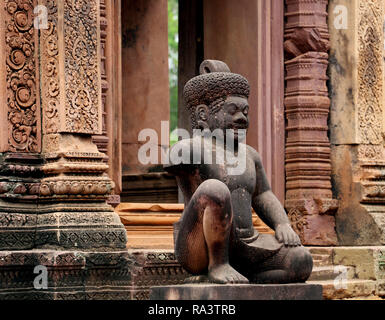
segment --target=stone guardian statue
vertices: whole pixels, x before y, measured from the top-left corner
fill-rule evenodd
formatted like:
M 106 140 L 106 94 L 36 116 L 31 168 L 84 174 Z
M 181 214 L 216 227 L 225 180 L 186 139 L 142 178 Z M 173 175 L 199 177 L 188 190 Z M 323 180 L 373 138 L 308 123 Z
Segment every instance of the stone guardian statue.
M 177 149 L 186 152 L 189 156 L 173 163 L 171 155 L 169 164 L 164 168 L 176 176 L 178 184 L 184 195 L 185 209 L 179 222 L 175 224 L 174 237 L 176 257 L 183 267 L 193 275 L 189 282 L 208 282 L 224 284 L 261 283 L 285 283 L 306 282 L 312 270 L 313 262 L 309 251 L 301 245 L 299 237 L 292 229 L 284 208 L 272 192 L 265 173 L 260 156 L 256 150 L 244 143 L 241 132 L 246 132 L 249 125 L 249 107 L 248 100 L 250 88 L 247 80 L 243 76 L 231 73 L 227 65 L 221 61 L 205 60 L 200 67 L 200 75 L 190 80 L 185 86 L 183 94 L 191 115 L 192 127 L 202 132 L 189 139 L 181 140 L 172 147 L 170 154 Z M 260 234 L 254 229 L 252 221 L 252 208 L 265 223 L 275 231 L 275 235 Z M 244 169 L 234 173 L 234 159 L 243 159 Z M 212 153 L 212 161 L 204 161 L 206 152 Z

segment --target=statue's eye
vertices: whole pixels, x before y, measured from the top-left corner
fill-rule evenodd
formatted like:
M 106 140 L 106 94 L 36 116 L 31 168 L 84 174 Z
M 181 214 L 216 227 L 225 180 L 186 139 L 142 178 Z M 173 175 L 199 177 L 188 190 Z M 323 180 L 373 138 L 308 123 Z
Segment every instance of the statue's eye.
M 249 111 L 249 107 L 247 106 L 246 106 L 243 111 L 244 114 L 247 115 L 248 115 Z
M 227 109 L 227 110 L 230 115 L 234 115 L 235 114 L 237 110 L 236 106 L 232 104 L 233 105 L 230 105 Z

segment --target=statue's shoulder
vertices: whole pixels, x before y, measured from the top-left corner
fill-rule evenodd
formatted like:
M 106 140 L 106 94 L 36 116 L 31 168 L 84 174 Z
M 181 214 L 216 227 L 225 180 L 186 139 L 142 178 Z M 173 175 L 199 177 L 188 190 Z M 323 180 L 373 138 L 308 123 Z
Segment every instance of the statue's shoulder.
M 247 152 L 254 161 L 255 163 L 259 165 L 262 164 L 262 160 L 260 155 L 254 148 L 249 145 L 246 145 Z

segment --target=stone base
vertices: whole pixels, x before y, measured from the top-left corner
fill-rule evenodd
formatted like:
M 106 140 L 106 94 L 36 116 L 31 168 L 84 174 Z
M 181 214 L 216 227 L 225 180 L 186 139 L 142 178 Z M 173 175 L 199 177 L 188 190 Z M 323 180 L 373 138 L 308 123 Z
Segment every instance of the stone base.
M 131 299 L 131 268 L 134 262 L 127 251 L 95 252 L 47 250 L 32 250 L 28 251 L 0 251 L 0 300 L 100 300 Z M 47 273 L 47 288 L 36 288 L 36 283 L 41 286 L 43 282 L 34 280 L 44 274 L 42 270 L 33 270 L 38 266 L 45 266 Z
M 127 250 L 135 263 L 131 269 L 131 280 L 130 282 L 131 286 L 132 300 L 148 300 L 150 296 L 150 288 L 156 286 L 179 285 L 183 284 L 185 279 L 191 276 L 186 270 L 184 270 L 176 259 L 175 254 L 169 250 Z
M 192 285 L 187 285 L 155 287 L 151 288 L 150 299 L 153 300 L 322 300 L 322 285 L 298 284 L 263 285 L 227 285 L 205 284 L 196 284 Z
M 324 299 L 358 299 L 363 298 L 367 299 L 372 298 L 385 297 L 385 246 L 379 246 L 355 247 L 308 247 L 313 257 L 314 266 L 312 276 L 309 278 L 308 283 L 323 285 L 323 293 Z

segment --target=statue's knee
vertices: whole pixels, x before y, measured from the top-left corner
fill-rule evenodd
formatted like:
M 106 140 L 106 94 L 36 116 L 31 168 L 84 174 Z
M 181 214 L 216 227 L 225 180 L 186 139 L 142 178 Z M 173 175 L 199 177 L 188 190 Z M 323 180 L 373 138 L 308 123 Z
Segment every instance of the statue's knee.
M 199 187 L 199 193 L 217 204 L 221 205 L 227 202 L 231 199 L 231 195 L 229 189 L 226 184 L 225 184 L 219 180 L 215 179 L 211 179 L 203 182 Z
M 312 271 L 313 265 L 313 260 L 309 250 L 302 246 L 298 246 L 300 247 L 295 247 L 290 249 L 287 257 L 286 262 L 290 270 L 290 272 L 295 279 L 295 280 L 300 282 L 302 281 L 306 281 L 309 277 Z

